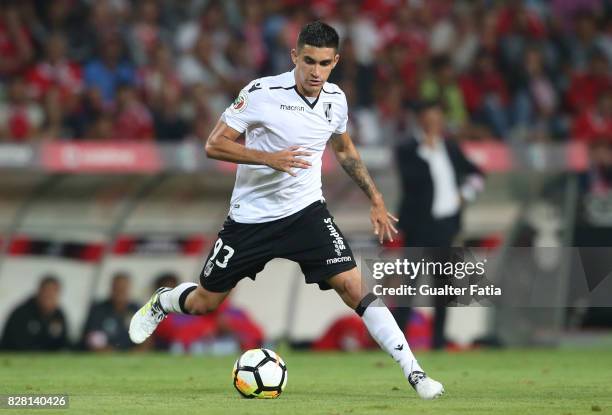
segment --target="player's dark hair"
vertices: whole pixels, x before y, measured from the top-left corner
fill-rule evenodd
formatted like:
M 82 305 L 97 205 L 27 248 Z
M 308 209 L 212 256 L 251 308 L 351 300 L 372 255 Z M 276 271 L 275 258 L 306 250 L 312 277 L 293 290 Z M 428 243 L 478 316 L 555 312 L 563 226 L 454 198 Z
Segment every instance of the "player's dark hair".
M 334 28 L 320 21 L 314 21 L 303 26 L 299 34 L 297 45 L 299 51 L 304 45 L 308 45 L 321 48 L 326 47 L 333 48 L 338 51 L 339 45 L 339 38 L 338 34 Z

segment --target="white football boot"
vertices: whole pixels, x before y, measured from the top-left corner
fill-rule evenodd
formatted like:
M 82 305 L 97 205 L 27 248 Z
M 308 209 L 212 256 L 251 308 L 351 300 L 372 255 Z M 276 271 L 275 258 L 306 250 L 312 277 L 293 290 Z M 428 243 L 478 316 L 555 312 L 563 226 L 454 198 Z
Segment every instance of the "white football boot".
M 427 400 L 435 399 L 439 397 L 444 393 L 444 389 L 443 385 L 439 382 L 427 376 L 424 372 L 420 371 L 414 371 L 409 375 L 408 380 L 410 384 L 421 398 Z
M 129 334 L 131 341 L 137 344 L 143 343 L 155 330 L 161 321 L 162 321 L 166 318 L 167 314 L 162 308 L 159 301 L 159 295 L 163 292 L 171 290 L 165 287 L 162 287 L 155 291 L 155 292 L 147 303 L 138 310 L 132 317 L 129 328 Z

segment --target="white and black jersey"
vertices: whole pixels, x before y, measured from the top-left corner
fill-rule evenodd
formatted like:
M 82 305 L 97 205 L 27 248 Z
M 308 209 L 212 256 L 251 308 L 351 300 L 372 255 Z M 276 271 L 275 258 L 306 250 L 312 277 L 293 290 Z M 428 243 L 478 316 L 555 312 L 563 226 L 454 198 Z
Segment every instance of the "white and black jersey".
M 228 126 L 245 135 L 245 144 L 247 148 L 268 152 L 282 151 L 292 146 L 299 146 L 301 150 L 311 152 L 311 156 L 301 157 L 313 164 L 307 169 L 294 168 L 295 177 L 263 165 L 239 164 L 229 214 L 234 221 L 241 223 L 263 223 L 286 217 L 323 198 L 321 186 L 321 174 L 322 156 L 331 134 L 345 133 L 348 118 L 346 97 L 339 87 L 331 83 L 325 83 L 318 97 L 314 98 L 305 97 L 298 92 L 293 71 L 278 75 L 254 80 L 245 87 L 231 106 L 226 109 L 221 118 Z
M 308 283 L 317 283 L 321 289 L 329 289 L 328 278 L 356 267 L 352 251 L 322 199 L 321 180 L 322 154 L 331 135 L 345 133 L 347 121 L 347 107 L 345 95 L 335 84 L 325 83 L 318 97 L 309 99 L 298 92 L 293 71 L 256 80 L 245 87 L 234 102 L 222 115 L 222 121 L 238 132 L 245 133 L 246 147 L 267 152 L 281 151 L 295 145 L 312 154 L 305 158 L 313 165 L 307 169 L 295 169 L 296 177 L 262 165 L 239 164 L 229 214 L 206 260 L 200 276 L 200 284 L 211 292 L 228 292 L 244 277 L 254 278 L 272 258 L 284 258 L 298 263 Z

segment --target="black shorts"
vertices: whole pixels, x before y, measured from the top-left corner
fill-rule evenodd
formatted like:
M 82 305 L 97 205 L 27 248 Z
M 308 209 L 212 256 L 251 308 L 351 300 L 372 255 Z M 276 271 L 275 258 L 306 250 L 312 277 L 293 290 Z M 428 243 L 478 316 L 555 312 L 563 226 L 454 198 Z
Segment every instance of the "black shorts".
M 307 283 L 317 283 L 321 289 L 330 289 L 327 279 L 337 274 L 354 268 L 356 264 L 351 250 L 323 202 L 315 202 L 302 210 L 284 218 L 259 224 L 250 224 L 238 223 L 228 217 L 225 222 L 216 242 L 207 258 L 200 276 L 200 283 L 207 290 L 214 292 L 225 292 L 230 290 L 244 277 L 254 278 L 262 270 L 267 262 L 274 258 L 285 258 L 298 263 L 305 277 Z

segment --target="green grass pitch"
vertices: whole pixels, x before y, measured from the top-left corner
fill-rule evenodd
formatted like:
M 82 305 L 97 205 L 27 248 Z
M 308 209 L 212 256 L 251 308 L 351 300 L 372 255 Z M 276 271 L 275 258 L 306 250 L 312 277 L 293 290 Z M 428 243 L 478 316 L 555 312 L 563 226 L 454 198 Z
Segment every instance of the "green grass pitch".
M 97 355 L 85 354 L 35 355 L 0 354 L 0 394 L 66 393 L 70 395 L 70 408 L 66 410 L 52 410 L 51 414 L 231 414 L 352 415 L 369 414 L 528 414 L 547 415 L 612 414 L 612 351 L 599 349 L 573 350 L 540 350 L 480 351 L 457 353 L 419 353 L 421 363 L 432 376 L 445 384 L 446 394 L 437 401 L 421 401 L 403 378 L 397 365 L 382 352 L 348 354 L 328 353 L 293 353 L 280 349 L 280 353 L 288 365 L 288 385 L 281 397 L 275 400 L 248 400 L 240 398 L 231 385 L 230 374 L 235 357 L 174 356 L 163 354 L 113 354 Z M 0 412 L 10 414 L 42 414 L 41 409 L 28 411 L 9 409 Z

